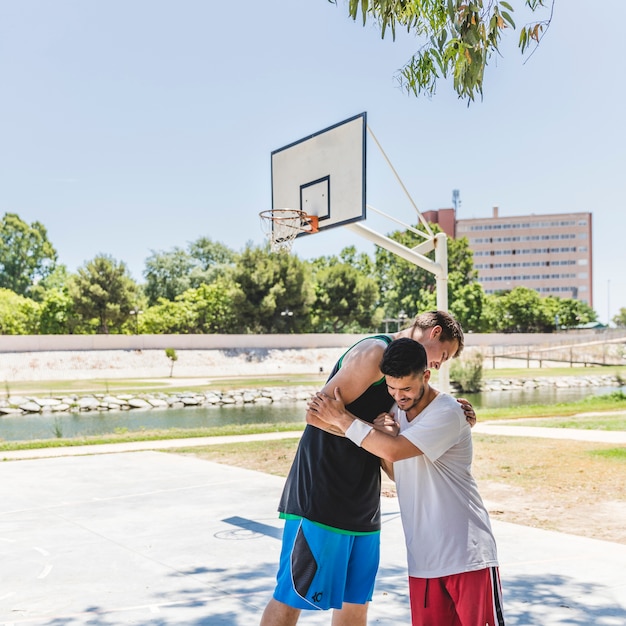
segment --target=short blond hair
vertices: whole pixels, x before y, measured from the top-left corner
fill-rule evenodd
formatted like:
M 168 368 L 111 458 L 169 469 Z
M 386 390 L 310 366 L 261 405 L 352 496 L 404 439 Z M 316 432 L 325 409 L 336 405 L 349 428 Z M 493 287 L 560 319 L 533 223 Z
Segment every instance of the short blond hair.
M 456 340 L 458 344 L 457 350 L 451 358 L 458 358 L 464 349 L 464 333 L 458 321 L 450 314 L 444 311 L 437 310 L 435 311 L 430 311 L 418 314 L 415 318 L 412 324 L 412 328 L 418 328 L 424 332 L 436 326 L 440 326 L 442 330 L 440 341 L 452 341 Z

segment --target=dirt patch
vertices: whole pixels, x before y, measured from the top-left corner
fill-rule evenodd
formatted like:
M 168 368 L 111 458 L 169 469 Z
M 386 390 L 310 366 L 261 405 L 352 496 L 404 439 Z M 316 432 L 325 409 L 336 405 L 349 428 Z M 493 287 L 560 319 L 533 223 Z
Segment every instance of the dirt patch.
M 475 451 L 473 471 L 479 485 L 480 491 L 493 519 L 626 544 L 626 448 L 605 444 L 564 440 L 475 436 L 474 441 Z
M 554 501 L 546 494 L 513 487 L 490 481 L 480 482 L 480 490 L 492 519 L 533 527 L 614 542 L 626 544 L 626 502 L 618 501 L 594 502 L 588 503 L 584 494 L 573 498 L 560 496 Z
M 611 445 L 575 441 L 474 435 L 474 472 L 483 499 L 493 519 L 544 529 L 626 544 L 626 448 Z M 187 449 L 177 451 L 219 462 L 282 476 L 286 476 L 297 447 L 297 440 L 282 440 Z M 395 497 L 395 484 L 383 477 L 383 497 Z

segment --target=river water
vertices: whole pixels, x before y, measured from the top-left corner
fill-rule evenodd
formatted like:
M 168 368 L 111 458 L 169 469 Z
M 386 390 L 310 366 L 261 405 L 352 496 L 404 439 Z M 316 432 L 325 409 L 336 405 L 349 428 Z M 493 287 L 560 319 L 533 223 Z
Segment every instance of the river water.
M 231 425 L 262 423 L 303 423 L 306 403 L 301 401 L 294 401 L 264 405 L 232 405 L 100 412 L 21 414 L 0 416 L 0 440 L 13 441 L 101 435 L 119 432 L 176 428 L 184 429 L 207 428 Z M 617 391 L 620 387 L 586 387 L 556 388 L 551 387 L 531 390 L 493 391 L 476 394 L 464 394 L 472 403 L 480 417 L 480 408 L 530 404 L 549 404 L 577 400 L 592 395 L 600 395 Z

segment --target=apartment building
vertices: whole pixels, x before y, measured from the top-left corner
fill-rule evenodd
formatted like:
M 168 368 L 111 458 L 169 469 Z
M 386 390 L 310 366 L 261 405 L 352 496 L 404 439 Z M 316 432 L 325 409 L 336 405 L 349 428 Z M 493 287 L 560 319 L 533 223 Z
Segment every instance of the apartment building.
M 500 217 L 496 206 L 491 217 L 455 220 L 455 209 L 424 212 L 426 221 L 439 224 L 446 234 L 454 238 L 466 237 L 473 253 L 474 267 L 478 273 L 478 279 L 486 293 L 492 293 L 520 286 L 536 290 L 540 295 L 578 299 L 593 308 L 592 270 L 592 214 L 586 212 Z

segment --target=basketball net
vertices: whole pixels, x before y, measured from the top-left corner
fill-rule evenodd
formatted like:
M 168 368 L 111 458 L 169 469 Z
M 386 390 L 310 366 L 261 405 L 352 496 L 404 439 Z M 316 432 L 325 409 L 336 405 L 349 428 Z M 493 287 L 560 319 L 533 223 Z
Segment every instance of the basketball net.
M 270 242 L 272 252 L 285 251 L 291 251 L 293 243 L 297 235 L 303 232 L 314 233 L 318 231 L 318 220 L 317 216 L 312 216 L 303 211 L 295 209 L 273 209 L 260 212 L 261 225 Z

